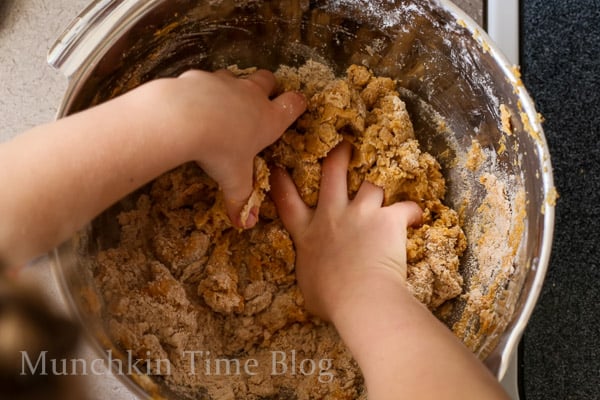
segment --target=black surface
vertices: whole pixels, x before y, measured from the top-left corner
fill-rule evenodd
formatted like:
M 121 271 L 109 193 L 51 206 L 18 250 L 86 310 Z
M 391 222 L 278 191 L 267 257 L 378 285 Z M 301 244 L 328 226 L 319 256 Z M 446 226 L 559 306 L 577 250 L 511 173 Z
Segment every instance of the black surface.
M 523 339 L 521 351 L 522 400 L 551 399 L 600 399 L 600 51 L 600 0 L 522 0 L 522 69 L 524 82 L 546 120 L 544 127 L 551 153 L 556 185 L 561 196 L 557 206 L 555 236 L 552 258 L 542 294 Z

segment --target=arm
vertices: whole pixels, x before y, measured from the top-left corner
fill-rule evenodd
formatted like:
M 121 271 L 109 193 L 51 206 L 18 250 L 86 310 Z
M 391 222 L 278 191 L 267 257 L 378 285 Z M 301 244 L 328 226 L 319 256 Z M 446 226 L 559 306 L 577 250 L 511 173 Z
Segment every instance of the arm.
M 164 172 L 188 161 L 196 161 L 222 186 L 230 215 L 236 225 L 240 225 L 239 215 L 252 190 L 253 157 L 263 148 L 275 141 L 305 109 L 304 99 L 296 93 L 286 93 L 273 100 L 268 99 L 276 83 L 273 74 L 260 70 L 246 79 L 238 79 L 226 70 L 213 73 L 190 71 L 177 78 L 157 80 L 101 105 L 49 124 L 37 127 L 0 146 L 0 184 L 4 191 L 0 199 L 0 264 L 17 265 L 63 241 L 104 209 L 132 191 Z M 247 227 L 256 223 L 254 219 L 247 222 Z
M 307 309 L 322 318 L 332 321 L 357 361 L 364 375 L 370 399 L 376 400 L 405 398 L 410 399 L 507 399 L 498 382 L 470 352 L 423 306 L 410 295 L 405 286 L 406 272 L 406 228 L 420 221 L 421 211 L 415 203 L 406 202 L 382 208 L 383 190 L 367 182 L 363 184 L 353 201 L 347 199 L 346 175 L 350 156 L 350 146 L 346 142 L 333 151 L 324 163 L 317 210 L 311 210 L 302 202 L 293 183 L 284 171 L 278 170 L 273 173 L 273 196 L 284 224 L 293 237 L 297 252 L 296 268 L 298 283 L 304 295 Z M 323 242 L 325 246 L 313 246 Z

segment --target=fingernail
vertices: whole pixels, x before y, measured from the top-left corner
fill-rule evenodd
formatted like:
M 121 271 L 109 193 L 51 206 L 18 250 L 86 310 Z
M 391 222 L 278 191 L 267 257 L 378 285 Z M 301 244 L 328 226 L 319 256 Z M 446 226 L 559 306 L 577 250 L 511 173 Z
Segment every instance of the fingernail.
M 308 103 L 307 99 L 304 93 L 298 91 L 293 92 L 298 96 L 302 104 L 302 107 L 306 107 Z
M 259 208 L 255 205 L 250 211 L 248 217 L 245 222 L 244 227 L 246 229 L 254 227 L 258 221 Z

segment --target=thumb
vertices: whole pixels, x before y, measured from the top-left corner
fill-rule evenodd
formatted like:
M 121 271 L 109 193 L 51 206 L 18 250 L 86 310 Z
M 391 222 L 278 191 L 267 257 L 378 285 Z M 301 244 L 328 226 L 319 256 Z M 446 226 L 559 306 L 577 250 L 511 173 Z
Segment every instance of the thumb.
M 392 207 L 399 216 L 401 220 L 405 221 L 407 227 L 417 225 L 421 223 L 423 213 L 421 209 L 415 202 L 411 201 L 406 201 L 402 202 L 396 203 L 388 207 Z
M 310 221 L 311 211 L 301 198 L 293 181 L 285 170 L 275 166 L 271 173 L 271 196 L 276 206 L 279 215 L 286 229 L 294 236 L 304 228 Z
M 273 142 L 280 137 L 283 132 L 297 119 L 299 118 L 306 109 L 307 103 L 303 94 L 296 92 L 285 92 L 271 101 L 276 111 L 272 115 L 273 117 L 271 121 L 272 133 L 270 138 Z

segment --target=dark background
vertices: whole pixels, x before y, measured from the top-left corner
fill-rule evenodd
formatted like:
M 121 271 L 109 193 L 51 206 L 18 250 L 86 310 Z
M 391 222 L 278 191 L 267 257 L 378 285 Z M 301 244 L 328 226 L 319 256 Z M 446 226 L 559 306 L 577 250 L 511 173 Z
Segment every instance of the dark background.
M 600 399 L 600 133 L 600 0 L 522 0 L 522 52 L 521 56 L 523 79 L 538 108 L 545 118 L 544 128 L 550 149 L 554 171 L 555 183 L 561 197 L 557 203 L 555 237 L 551 261 L 542 293 L 521 344 L 520 352 L 521 400 L 552 399 Z

